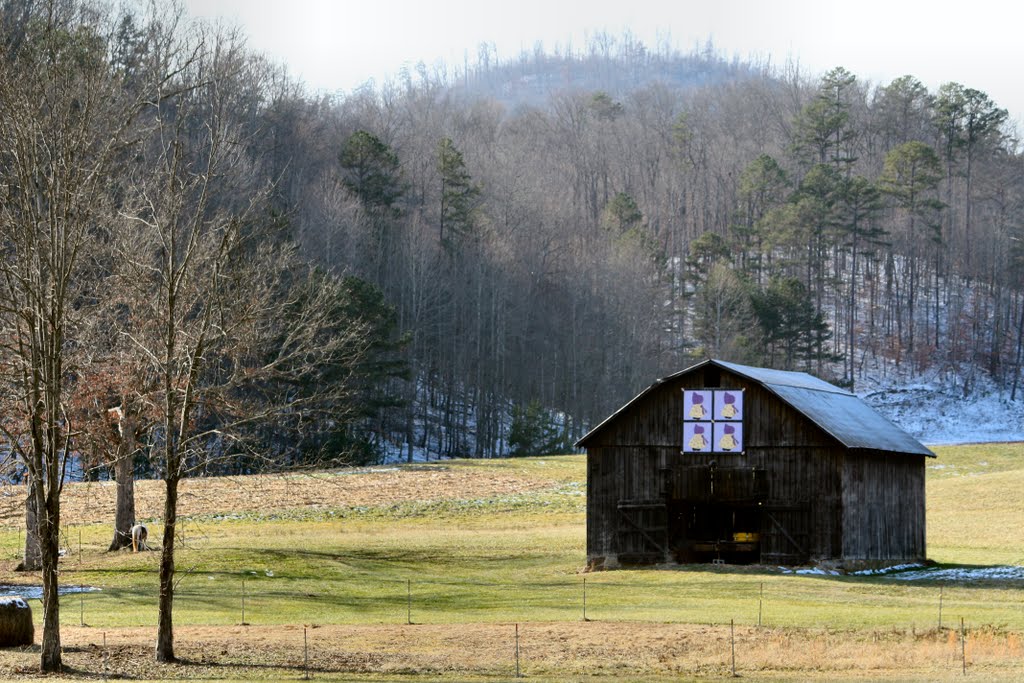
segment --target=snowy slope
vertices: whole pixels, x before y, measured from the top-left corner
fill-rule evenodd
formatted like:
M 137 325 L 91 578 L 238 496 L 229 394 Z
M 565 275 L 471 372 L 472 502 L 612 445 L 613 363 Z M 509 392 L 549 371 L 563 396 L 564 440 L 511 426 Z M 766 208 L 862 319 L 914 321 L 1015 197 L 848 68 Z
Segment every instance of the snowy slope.
M 1000 391 L 992 386 L 977 386 L 966 398 L 960 390 L 933 381 L 885 388 L 876 386 L 859 394 L 863 400 L 926 445 L 1012 441 L 1024 441 L 1024 392 L 1018 392 L 1018 400 L 1011 402 L 1008 392 Z

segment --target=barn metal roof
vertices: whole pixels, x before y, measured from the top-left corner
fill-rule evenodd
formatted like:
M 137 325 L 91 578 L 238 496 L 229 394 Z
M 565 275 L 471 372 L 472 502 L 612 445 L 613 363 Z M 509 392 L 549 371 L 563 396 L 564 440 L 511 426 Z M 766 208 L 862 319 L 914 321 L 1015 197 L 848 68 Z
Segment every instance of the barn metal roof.
M 707 365 L 712 364 L 761 384 L 769 391 L 805 416 L 847 448 L 903 453 L 936 457 L 933 452 L 851 393 L 806 373 L 762 368 L 709 359 L 657 381 L 618 410 L 579 440 L 576 445 L 580 446 L 637 401 L 657 387 Z

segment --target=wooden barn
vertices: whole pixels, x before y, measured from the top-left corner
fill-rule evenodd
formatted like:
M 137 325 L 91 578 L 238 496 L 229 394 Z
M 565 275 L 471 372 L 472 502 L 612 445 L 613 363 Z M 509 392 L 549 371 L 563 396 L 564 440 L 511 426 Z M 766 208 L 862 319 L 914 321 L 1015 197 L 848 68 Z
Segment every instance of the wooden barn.
M 587 563 L 594 568 L 623 564 L 724 562 L 794 565 L 825 561 L 846 567 L 873 566 L 925 559 L 925 459 L 935 454 L 850 393 L 805 373 L 781 371 L 708 360 L 654 383 L 577 442 L 587 453 Z

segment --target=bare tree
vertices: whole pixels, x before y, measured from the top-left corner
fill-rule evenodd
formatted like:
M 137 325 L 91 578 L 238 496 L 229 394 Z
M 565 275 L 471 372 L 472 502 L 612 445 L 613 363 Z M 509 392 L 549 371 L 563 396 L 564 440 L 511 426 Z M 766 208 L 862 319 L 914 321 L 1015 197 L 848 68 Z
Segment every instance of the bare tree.
M 175 542 L 179 483 L 191 468 L 211 456 L 229 457 L 246 449 L 245 439 L 257 425 L 272 418 L 305 427 L 326 411 L 336 420 L 345 420 L 351 371 L 363 350 L 363 328 L 339 317 L 340 286 L 334 280 L 301 267 L 292 248 L 272 231 L 277 226 L 265 202 L 269 192 L 248 154 L 250 142 L 233 123 L 231 78 L 245 58 L 239 44 L 224 36 L 198 34 L 191 53 L 199 57 L 181 73 L 192 86 L 171 97 L 157 97 L 159 133 L 149 140 L 137 161 L 118 241 L 126 286 L 132 291 L 132 326 L 125 329 L 147 374 L 159 379 L 144 398 L 155 421 L 154 449 L 165 484 L 164 527 L 159 574 L 159 610 L 156 656 L 159 661 L 175 661 L 172 611 L 175 585 Z
M 0 209 L 3 258 L 0 262 L 0 324 L 3 328 L 5 374 L 12 412 L 2 426 L 8 443 L 26 464 L 36 523 L 28 530 L 38 534 L 43 584 L 43 634 L 40 669 L 48 673 L 62 668 L 57 577 L 60 499 L 74 427 L 66 404 L 80 358 L 77 347 L 78 320 L 84 313 L 94 280 L 86 276 L 88 253 L 104 220 L 111 214 L 111 189 L 114 165 L 131 141 L 131 133 L 140 102 L 127 94 L 119 77 L 108 68 L 103 30 L 96 15 L 73 3 L 50 3 L 17 30 L 32 32 L 29 40 L 6 35 L 7 57 L 0 65 L 0 178 L 6 198 Z

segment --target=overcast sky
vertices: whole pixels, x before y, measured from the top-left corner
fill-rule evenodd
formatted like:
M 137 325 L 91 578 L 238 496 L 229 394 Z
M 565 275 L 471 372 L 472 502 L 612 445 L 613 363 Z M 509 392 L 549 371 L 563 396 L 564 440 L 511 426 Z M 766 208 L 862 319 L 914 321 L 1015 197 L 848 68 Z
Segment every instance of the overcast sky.
M 618 37 L 626 30 L 650 47 L 667 41 L 685 52 L 709 39 L 724 56 L 771 58 L 774 63 L 796 60 L 805 72 L 818 75 L 840 64 L 861 78 L 883 84 L 903 74 L 914 74 L 932 90 L 948 80 L 985 91 L 1018 122 L 1024 114 L 1024 81 L 1018 71 L 1024 66 L 1024 4 L 997 0 L 950 1 L 860 0 L 839 3 L 826 0 L 522 0 L 500 3 L 484 0 L 184 0 L 191 16 L 222 19 L 243 26 L 253 48 L 284 64 L 313 90 L 349 92 L 372 78 L 378 83 L 421 61 L 430 66 L 442 61 L 460 67 L 465 57 L 474 62 L 480 43 L 494 43 L 500 59 L 510 59 L 542 42 L 547 50 L 570 44 L 580 49 L 593 34 L 604 31 Z

